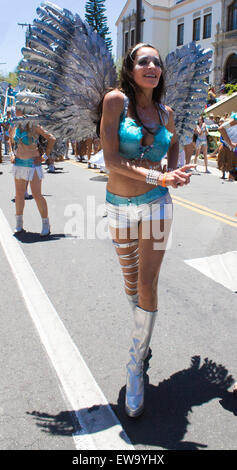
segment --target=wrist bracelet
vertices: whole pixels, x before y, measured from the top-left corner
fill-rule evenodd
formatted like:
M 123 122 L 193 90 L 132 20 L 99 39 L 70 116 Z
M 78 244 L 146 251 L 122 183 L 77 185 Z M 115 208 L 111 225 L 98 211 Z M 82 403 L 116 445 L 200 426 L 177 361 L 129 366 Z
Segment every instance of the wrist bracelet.
M 147 174 L 146 179 L 146 183 L 149 184 L 157 186 L 158 184 L 158 178 L 161 173 L 155 170 L 151 169 L 150 169 Z
M 162 187 L 166 187 L 166 179 L 167 173 L 164 173 L 164 175 L 162 181 Z

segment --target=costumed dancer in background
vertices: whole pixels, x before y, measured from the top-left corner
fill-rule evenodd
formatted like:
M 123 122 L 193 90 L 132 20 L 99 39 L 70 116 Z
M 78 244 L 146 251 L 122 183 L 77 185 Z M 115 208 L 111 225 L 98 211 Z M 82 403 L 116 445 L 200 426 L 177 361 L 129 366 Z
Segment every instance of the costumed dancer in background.
M 3 129 L 2 125 L 1 116 L 0 117 L 0 163 L 2 163 L 2 149 L 3 133 Z M 2 173 L 1 171 L 0 175 Z
M 169 186 L 175 188 L 188 184 L 190 180 L 190 173 L 185 172 L 193 166 L 188 165 L 176 170 L 179 152 L 179 146 L 171 108 L 160 104 L 165 88 L 163 72 L 164 68 L 158 50 L 148 44 L 138 44 L 124 59 L 121 75 L 121 92 L 118 88 L 105 94 L 101 123 L 101 138 L 106 167 L 109 171 L 106 201 L 109 227 L 122 268 L 125 284 L 125 291 L 134 312 L 134 329 L 130 354 L 130 360 L 127 366 L 126 411 L 130 417 L 136 417 L 142 413 L 144 405 L 143 362 L 147 355 L 157 312 L 157 283 L 172 219 L 172 201 L 168 190 Z M 168 151 L 168 172 L 162 173 L 161 160 Z M 166 242 L 156 246 L 157 239 L 155 233 L 165 237 Z M 159 231 L 162 226 L 162 235 Z
M 221 134 L 221 139 L 222 146 L 218 154 L 218 167 L 223 173 L 228 170 L 229 174 L 229 179 L 233 179 L 233 180 L 237 179 L 237 113 L 232 113 L 230 118 L 221 125 L 218 130 Z
M 196 145 L 196 151 L 194 161 L 195 164 L 197 164 L 197 159 L 200 152 L 203 152 L 205 168 L 205 173 L 211 173 L 208 169 L 207 144 L 208 145 L 207 141 L 207 137 L 208 133 L 206 125 L 204 121 L 204 118 L 201 116 L 198 121 L 195 131 L 198 137 L 197 136 Z
M 16 215 L 16 227 L 15 232 L 18 233 L 23 230 L 23 214 L 25 202 L 24 195 L 25 197 L 26 182 L 30 182 L 32 195 L 36 203 L 42 219 L 42 227 L 41 236 L 47 236 L 50 232 L 50 227 L 48 215 L 48 208 L 47 203 L 42 194 L 41 185 L 42 185 L 43 173 L 41 165 L 41 157 L 38 148 L 38 144 L 39 136 L 43 136 L 48 141 L 45 158 L 50 154 L 54 146 L 56 140 L 54 136 L 48 133 L 39 125 L 33 125 L 28 123 L 24 126 L 20 125 L 11 129 L 11 138 L 13 138 L 16 145 L 16 150 L 13 151 L 11 147 L 11 140 L 10 138 L 11 161 L 13 165 L 12 173 L 14 174 L 16 195 L 15 197 Z M 25 115 L 22 111 L 16 107 L 16 115 L 17 117 Z

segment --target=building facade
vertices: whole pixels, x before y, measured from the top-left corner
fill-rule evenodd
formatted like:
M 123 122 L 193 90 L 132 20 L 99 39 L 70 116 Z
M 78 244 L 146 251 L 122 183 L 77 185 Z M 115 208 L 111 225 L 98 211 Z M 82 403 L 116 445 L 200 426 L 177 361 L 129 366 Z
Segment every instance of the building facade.
M 237 0 L 222 0 L 222 12 L 220 24 L 217 25 L 214 43 L 213 44 L 215 53 L 214 58 L 214 62 L 215 80 L 216 84 L 220 83 L 224 78 L 224 82 L 237 83 Z
M 230 81 L 237 81 L 237 0 L 142 0 L 142 8 L 141 41 L 153 44 L 158 48 L 162 58 L 165 59 L 168 53 L 192 41 L 196 41 L 203 49 L 210 48 L 213 50 L 213 66 L 210 78 L 210 82 L 219 87 L 223 79 Z M 123 57 L 129 47 L 132 47 L 136 42 L 136 0 L 127 0 L 121 13 L 116 23 L 117 29 L 117 59 Z

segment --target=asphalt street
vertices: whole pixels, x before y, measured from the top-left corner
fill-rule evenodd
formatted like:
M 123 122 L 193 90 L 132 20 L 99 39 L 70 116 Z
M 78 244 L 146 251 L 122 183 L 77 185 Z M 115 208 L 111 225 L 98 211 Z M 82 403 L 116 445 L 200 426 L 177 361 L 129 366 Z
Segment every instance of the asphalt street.
M 235 259 L 236 252 L 237 218 L 236 183 L 220 179 L 221 174 L 212 166 L 210 174 L 205 174 L 201 165 L 193 175 L 189 186 L 171 191 L 174 204 L 174 218 L 171 243 L 163 262 L 159 283 L 159 312 L 152 339 L 150 356 L 146 362 L 146 410 L 139 419 L 131 420 L 124 413 L 125 385 L 130 333 L 133 323 L 124 293 L 121 273 L 108 232 L 104 205 L 107 176 L 94 169 L 88 169 L 86 164 L 76 163 L 72 156 L 70 161 L 56 162 L 56 174 L 48 174 L 44 166 L 43 192 L 48 202 L 51 228 L 50 236 L 42 240 L 39 235 L 41 228 L 40 218 L 33 199 L 26 201 L 24 220 L 26 232 L 14 239 L 16 257 L 22 253 L 49 301 L 90 373 L 118 420 L 124 432 L 123 440 L 137 450 L 183 449 L 236 450 L 237 399 L 231 393 L 233 381 L 237 380 L 237 364 L 235 355 L 237 298 L 235 289 L 224 286 L 225 276 L 215 279 L 216 263 L 213 278 L 189 264 L 189 260 L 209 260 L 230 253 L 229 259 Z M 0 450 L 74 450 L 81 430 L 79 417 L 71 402 L 67 390 L 55 364 L 30 314 L 26 299 L 37 295 L 31 285 L 21 288 L 7 256 L 7 241 L 4 247 L 0 242 L 0 279 L 1 285 L 0 328 L 1 353 L 0 418 Z M 0 169 L 2 229 L 7 226 L 13 234 L 15 222 L 14 187 L 10 164 L 6 157 Z M 100 414 L 94 414 L 96 431 L 85 424 L 84 431 L 88 429 L 88 439 L 107 431 L 113 441 L 112 425 L 104 424 L 103 411 L 107 409 L 105 403 Z M 86 424 L 87 414 L 94 410 L 92 399 L 90 409 L 83 410 Z M 66 346 L 61 342 L 57 347 L 66 353 Z M 76 376 L 72 360 L 70 373 Z M 230 276 L 236 280 L 236 267 Z M 225 272 L 228 279 L 228 263 Z M 81 392 L 78 388 L 78 403 Z M 49 330 L 55 327 L 49 324 Z

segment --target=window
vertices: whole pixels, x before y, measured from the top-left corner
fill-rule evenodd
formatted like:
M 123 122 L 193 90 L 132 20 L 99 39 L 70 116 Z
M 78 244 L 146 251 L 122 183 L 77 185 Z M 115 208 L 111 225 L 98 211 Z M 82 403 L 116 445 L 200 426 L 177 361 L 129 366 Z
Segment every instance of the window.
M 132 29 L 131 32 L 131 47 L 135 45 L 135 29 Z
M 124 34 L 124 53 L 125 55 L 128 50 L 129 44 L 129 34 L 130 33 L 126 32 Z
M 236 29 L 237 29 L 237 0 L 235 0 L 228 8 L 228 21 L 227 30 L 230 31 Z
M 184 41 L 184 24 L 182 23 L 183 24 L 178 24 L 177 29 L 177 46 L 179 46 L 183 45 Z
M 201 23 L 200 18 L 195 18 L 193 21 L 193 41 L 199 41 L 200 39 L 200 27 Z
M 203 31 L 203 39 L 206 39 L 211 37 L 211 33 L 212 19 L 212 14 L 208 14 L 204 16 Z

